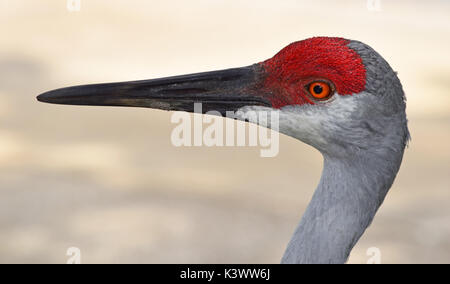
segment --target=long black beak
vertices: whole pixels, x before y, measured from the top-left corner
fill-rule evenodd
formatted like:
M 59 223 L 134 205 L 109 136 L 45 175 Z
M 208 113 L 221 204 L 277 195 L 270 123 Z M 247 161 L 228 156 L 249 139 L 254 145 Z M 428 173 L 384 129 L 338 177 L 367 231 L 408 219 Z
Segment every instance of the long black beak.
M 58 104 L 73 105 L 114 106 L 139 107 L 194 112 L 194 103 L 202 103 L 202 113 L 214 110 L 225 116 L 226 111 L 235 111 L 241 107 L 250 105 L 271 106 L 271 102 L 259 92 L 257 87 L 262 73 L 258 64 L 246 67 L 200 73 L 158 79 L 113 83 L 86 85 L 63 88 L 47 92 L 40 95 L 36 98 L 42 102 Z

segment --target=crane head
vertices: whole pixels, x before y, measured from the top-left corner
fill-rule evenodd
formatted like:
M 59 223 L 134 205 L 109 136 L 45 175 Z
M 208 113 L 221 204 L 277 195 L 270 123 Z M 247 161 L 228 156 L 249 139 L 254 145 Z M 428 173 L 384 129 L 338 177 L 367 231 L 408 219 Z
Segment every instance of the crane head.
M 401 84 L 396 74 L 382 57 L 370 47 L 360 42 L 341 38 L 315 37 L 290 44 L 270 59 L 247 67 L 200 73 L 158 79 L 77 86 L 53 90 L 38 96 L 38 101 L 60 104 L 140 107 L 193 112 L 195 103 L 202 103 L 203 114 L 213 110 L 224 115 L 228 112 L 235 112 L 235 118 L 252 121 L 247 113 L 275 111 L 279 111 L 279 131 L 311 145 L 328 155 L 347 155 L 362 151 L 370 150 L 377 151 L 384 147 L 403 150 L 409 137 L 405 111 L 405 99 Z

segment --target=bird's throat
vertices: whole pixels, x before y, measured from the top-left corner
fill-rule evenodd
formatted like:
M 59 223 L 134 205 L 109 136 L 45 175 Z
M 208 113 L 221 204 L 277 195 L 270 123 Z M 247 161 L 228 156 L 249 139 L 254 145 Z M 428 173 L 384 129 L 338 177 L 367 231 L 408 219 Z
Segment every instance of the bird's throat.
M 324 156 L 324 167 L 321 179 L 312 199 L 306 210 L 298 227 L 287 248 L 281 263 L 345 263 L 352 249 L 371 222 L 392 184 L 401 162 L 401 158 L 393 164 L 391 170 L 372 168 L 380 157 L 356 157 L 349 159 L 337 159 Z

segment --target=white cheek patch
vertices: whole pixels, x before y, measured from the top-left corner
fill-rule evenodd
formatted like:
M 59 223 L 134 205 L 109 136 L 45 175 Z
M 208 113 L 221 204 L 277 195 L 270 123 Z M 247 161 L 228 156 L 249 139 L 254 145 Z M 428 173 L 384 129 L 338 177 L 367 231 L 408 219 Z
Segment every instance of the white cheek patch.
M 283 107 L 279 109 L 279 129 L 275 129 L 282 133 L 300 140 L 314 146 L 323 146 L 328 144 L 326 137 L 335 132 L 339 131 L 341 125 L 348 123 L 352 118 L 352 114 L 358 110 L 358 99 L 366 94 L 362 93 L 360 94 L 343 96 L 335 94 L 331 100 L 324 102 L 319 102 L 314 105 L 307 104 L 301 105 L 291 105 Z M 259 113 L 266 112 L 277 111 L 271 108 L 258 106 L 247 106 L 240 109 L 235 113 L 238 119 L 246 120 L 264 126 L 270 125 L 270 121 L 262 121 Z
M 324 120 L 324 119 L 320 111 L 312 105 L 304 105 L 302 106 L 288 106 L 281 109 L 280 120 L 280 131 L 285 134 L 293 137 L 312 145 L 319 143 L 321 144 L 326 143 L 321 134 L 321 128 L 320 126 Z
M 325 137 L 334 132 L 339 131 L 339 126 L 351 120 L 351 116 L 358 108 L 358 100 L 356 96 L 360 96 L 363 94 L 343 96 L 336 94 L 331 100 L 324 102 L 319 102 L 314 105 L 299 105 L 287 106 L 280 109 L 280 129 L 282 133 L 294 137 L 314 146 L 325 145 L 328 143 Z
M 341 121 L 348 120 L 352 114 L 357 110 L 358 104 L 356 96 L 360 96 L 364 94 L 342 96 L 337 94 L 336 93 L 334 100 L 327 105 L 327 113 L 326 117 L 332 118 L 337 121 Z

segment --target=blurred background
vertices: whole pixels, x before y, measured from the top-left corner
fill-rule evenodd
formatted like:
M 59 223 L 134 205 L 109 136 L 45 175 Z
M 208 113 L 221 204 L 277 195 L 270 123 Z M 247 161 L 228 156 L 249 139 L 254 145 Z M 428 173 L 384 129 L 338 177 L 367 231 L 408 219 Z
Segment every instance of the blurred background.
M 356 0 L 350 1 L 249 1 L 202 0 L 180 1 L 81 0 L 68 6 L 66 0 L 25 1 L 21 0 L 0 0 L 0 263 L 66 263 L 68 247 L 79 247 L 82 263 L 248 263 L 278 263 L 289 240 L 319 180 L 322 164 L 321 155 L 314 149 L 286 136 L 281 136 L 279 156 L 272 158 L 260 158 L 258 147 L 173 147 L 169 138 L 174 125 L 170 121 L 171 112 L 145 109 L 58 106 L 38 103 L 34 97 L 45 91 L 65 86 L 90 83 L 144 79 L 249 65 L 271 57 L 288 43 L 318 35 L 343 37 L 363 41 L 381 53 L 399 75 L 408 99 L 407 111 L 412 138 L 397 179 L 373 223 L 352 252 L 349 263 L 366 263 L 369 258 L 366 253 L 370 246 L 380 248 L 382 263 L 450 263 L 450 146 L 450 56 L 450 0 L 421 1 Z

